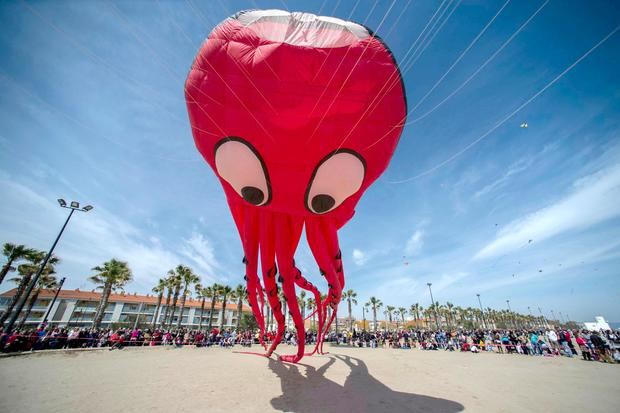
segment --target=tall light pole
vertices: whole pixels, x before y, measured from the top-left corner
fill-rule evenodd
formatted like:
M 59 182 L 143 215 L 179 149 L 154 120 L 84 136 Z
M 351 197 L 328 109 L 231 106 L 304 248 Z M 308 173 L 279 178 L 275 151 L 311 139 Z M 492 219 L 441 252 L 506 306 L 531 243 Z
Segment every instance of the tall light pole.
M 533 316 L 531 311 L 531 307 L 530 306 L 526 307 L 528 308 L 528 311 L 531 319 L 530 320 L 530 328 L 532 327 L 531 324 L 531 323 L 533 320 Z
M 26 290 L 20 299 L 16 307 L 14 312 L 10 318 L 5 329 L 6 332 L 11 332 L 14 325 L 26 302 L 32 291 L 37 284 L 40 277 L 53 253 L 53 252 L 69 221 L 76 210 L 84 212 L 88 212 L 94 208 L 90 205 L 87 205 L 81 208 L 79 202 L 73 200 L 68 206 L 64 199 L 58 199 L 58 203 L 62 208 L 66 208 L 71 210 L 65 222 L 45 258 L 38 271 L 29 284 Z
M 432 288 L 431 290 L 432 283 L 428 282 L 427 285 L 429 289 L 430 294 L 433 308 L 434 309 L 436 325 L 438 330 L 439 330 L 439 322 L 437 312 L 437 306 L 435 303 L 432 293 Z
M 477 295 L 476 293 L 477 299 L 478 297 L 479 304 L 481 311 L 482 319 L 483 323 L 483 327 L 486 329 L 487 328 L 485 319 L 484 314 L 483 305 L 482 307 L 481 300 L 479 292 Z

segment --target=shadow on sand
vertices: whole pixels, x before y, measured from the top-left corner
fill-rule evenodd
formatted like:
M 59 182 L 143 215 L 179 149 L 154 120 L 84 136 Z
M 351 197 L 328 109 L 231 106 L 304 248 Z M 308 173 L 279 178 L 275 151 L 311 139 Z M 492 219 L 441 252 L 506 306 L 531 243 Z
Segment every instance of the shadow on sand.
M 324 412 L 344 413 L 351 412 L 433 412 L 450 413 L 463 411 L 464 406 L 459 403 L 448 400 L 426 396 L 394 391 L 370 375 L 364 362 L 359 359 L 347 356 L 331 354 L 326 364 L 317 369 L 309 365 L 285 363 L 269 358 L 269 367 L 281 380 L 282 395 L 271 400 L 271 404 L 275 409 L 285 412 L 305 413 Z M 343 386 L 324 377 L 325 371 L 338 360 L 344 362 L 351 370 Z M 304 368 L 307 376 L 302 374 Z

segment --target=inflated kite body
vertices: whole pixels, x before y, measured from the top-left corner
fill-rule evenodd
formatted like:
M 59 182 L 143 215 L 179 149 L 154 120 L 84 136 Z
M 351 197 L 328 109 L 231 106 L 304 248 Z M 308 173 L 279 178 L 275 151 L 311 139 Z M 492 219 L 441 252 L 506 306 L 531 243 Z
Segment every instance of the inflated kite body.
M 243 245 L 249 303 L 263 334 L 264 324 L 262 309 L 265 292 L 278 325 L 275 338 L 266 353 L 271 355 L 284 334 L 284 317 L 278 291 L 282 288 L 297 334 L 298 348 L 296 354 L 281 357 L 283 361 L 297 362 L 304 354 L 305 328 L 296 297 L 296 286 L 311 292 L 315 297 L 319 322 L 319 340 L 311 354 L 322 349 L 322 340 L 336 315 L 345 281 L 337 232 L 353 215 L 355 206 L 364 192 L 385 170 L 398 142 L 406 115 L 405 93 L 398 67 L 388 47 L 368 29 L 358 24 L 333 18 L 274 10 L 241 12 L 218 25 L 203 44 L 187 78 L 185 92 L 190 121 L 196 146 L 221 181 Z M 307 280 L 295 266 L 294 255 L 304 226 L 310 248 L 328 287 L 328 295 L 322 300 L 318 289 Z

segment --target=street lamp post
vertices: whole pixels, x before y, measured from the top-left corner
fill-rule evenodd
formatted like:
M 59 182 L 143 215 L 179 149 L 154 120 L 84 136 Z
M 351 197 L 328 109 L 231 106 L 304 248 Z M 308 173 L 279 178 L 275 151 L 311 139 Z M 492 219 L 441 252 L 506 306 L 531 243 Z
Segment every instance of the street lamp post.
M 435 319 L 437 328 L 439 331 L 439 323 L 437 310 L 437 306 L 435 303 L 432 293 L 432 288 L 431 290 L 432 283 L 428 282 L 427 285 L 429 289 L 432 304 L 435 315 Z
M 75 211 L 78 210 L 83 212 L 87 212 L 93 209 L 92 205 L 87 205 L 81 209 L 78 201 L 72 201 L 68 206 L 64 199 L 57 199 L 60 206 L 71 210 L 65 222 L 45 258 L 38 271 L 29 284 L 26 290 L 20 299 L 16 307 L 15 311 L 10 318 L 5 331 L 7 332 L 11 332 L 13 327 L 27 300 L 37 283 L 49 260 L 57 244 L 72 216 Z
M 483 327 L 486 329 L 487 327 L 484 315 L 483 305 L 482 307 L 481 301 L 480 294 L 476 294 L 477 298 L 478 298 L 479 304 L 481 310 L 481 314 L 483 323 Z
M 51 311 L 55 303 L 64 283 L 66 279 L 66 277 L 64 277 L 60 280 L 59 284 L 49 308 L 48 309 L 42 322 L 42 324 L 46 324 Z

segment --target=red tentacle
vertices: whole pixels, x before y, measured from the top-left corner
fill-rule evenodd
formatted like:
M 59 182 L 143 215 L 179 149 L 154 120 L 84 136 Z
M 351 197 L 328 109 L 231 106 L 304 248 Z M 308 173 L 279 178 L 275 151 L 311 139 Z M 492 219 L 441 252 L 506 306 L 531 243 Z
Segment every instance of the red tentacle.
M 316 311 L 322 308 L 321 302 L 322 302 L 321 296 L 320 292 L 316 286 L 315 286 L 304 277 L 299 269 L 295 267 L 296 273 L 295 282 L 297 286 L 312 293 L 314 295 L 316 306 L 315 310 L 307 319 L 315 313 L 318 313 L 319 323 L 319 329 L 317 329 L 317 333 L 321 331 L 320 329 L 323 324 L 323 319 L 324 319 L 322 311 Z M 319 341 L 317 337 L 317 342 L 312 352 L 305 354 L 310 356 L 317 352 Z
M 259 342 L 266 350 L 266 345 L 264 342 L 265 326 L 263 314 L 261 310 L 264 304 L 262 289 L 258 275 L 258 222 L 255 211 L 248 208 L 244 209 L 243 230 L 242 240 L 245 254 L 244 261 L 246 265 L 246 281 L 248 293 L 248 301 L 260 329 Z
M 328 283 L 328 296 L 322 304 L 324 317 L 328 306 L 329 306 L 336 312 L 337 306 L 340 300 L 342 289 L 339 278 L 334 265 L 334 257 L 330 256 L 326 242 L 328 240 L 321 227 L 321 223 L 322 219 L 314 218 L 307 221 L 306 231 L 309 245 L 318 264 Z M 328 331 L 334 316 L 333 312 L 329 321 L 322 326 L 319 336 L 319 352 L 322 353 L 323 342 L 325 333 Z
M 277 322 L 277 330 L 276 335 L 270 347 L 265 355 L 269 357 L 277 347 L 281 341 L 284 334 L 285 326 L 284 316 L 282 310 L 282 304 L 279 299 L 278 292 L 278 287 L 276 283 L 277 268 L 275 262 L 275 254 L 273 218 L 270 212 L 261 212 L 260 235 L 260 244 L 261 268 L 269 305 Z
M 278 215 L 275 220 L 275 231 L 278 235 L 275 242 L 277 260 L 282 276 L 282 286 L 289 310 L 291 316 L 294 322 L 297 333 L 298 346 L 296 354 L 281 356 L 279 360 L 296 363 L 304 356 L 305 340 L 305 332 L 304 323 L 297 300 L 294 281 L 296 274 L 293 257 L 301 232 L 303 221 L 284 215 Z

